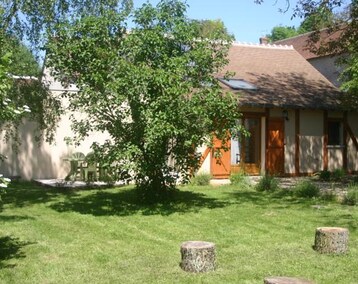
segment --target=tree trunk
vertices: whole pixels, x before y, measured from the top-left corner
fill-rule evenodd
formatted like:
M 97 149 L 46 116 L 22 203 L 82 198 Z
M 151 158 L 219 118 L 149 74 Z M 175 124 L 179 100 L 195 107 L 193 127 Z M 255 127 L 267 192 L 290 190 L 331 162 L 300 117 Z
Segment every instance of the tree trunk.
M 316 229 L 314 249 L 321 253 L 327 253 L 338 254 L 345 253 L 348 248 L 348 238 L 349 234 L 348 229 L 344 228 L 334 227 L 321 227 Z
M 287 277 L 268 277 L 264 279 L 264 284 L 313 284 L 314 282 L 304 279 L 299 278 Z
M 181 248 L 181 258 L 182 260 L 180 265 L 183 270 L 189 272 L 206 272 L 215 270 L 216 264 L 215 244 L 214 243 L 199 241 L 190 241 L 182 243 Z

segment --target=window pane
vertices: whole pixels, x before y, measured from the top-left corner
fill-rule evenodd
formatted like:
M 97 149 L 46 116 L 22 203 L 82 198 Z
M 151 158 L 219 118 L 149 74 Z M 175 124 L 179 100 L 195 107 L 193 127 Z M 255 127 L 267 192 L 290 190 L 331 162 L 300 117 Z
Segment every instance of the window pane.
M 231 88 L 235 90 L 257 90 L 257 87 L 250 83 L 244 80 L 240 79 L 228 79 L 218 78 L 220 79 L 218 80 L 227 85 Z
M 342 141 L 341 126 L 341 122 L 337 121 L 329 121 L 328 124 L 328 145 L 342 145 Z

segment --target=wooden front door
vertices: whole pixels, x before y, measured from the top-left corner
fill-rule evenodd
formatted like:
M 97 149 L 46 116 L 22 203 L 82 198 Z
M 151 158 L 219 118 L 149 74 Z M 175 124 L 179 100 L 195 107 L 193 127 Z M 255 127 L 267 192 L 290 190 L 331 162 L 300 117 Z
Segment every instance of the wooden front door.
M 224 151 L 223 149 L 219 149 L 222 147 L 222 142 L 218 139 L 214 138 L 214 146 L 211 152 L 211 172 L 214 178 L 220 179 L 224 179 L 229 178 L 230 174 L 230 159 L 231 155 L 230 150 L 230 145 L 227 145 L 229 149 L 228 151 Z
M 280 175 L 284 174 L 284 120 L 280 118 L 272 118 L 268 120 L 267 151 L 267 170 L 269 174 L 274 175 Z

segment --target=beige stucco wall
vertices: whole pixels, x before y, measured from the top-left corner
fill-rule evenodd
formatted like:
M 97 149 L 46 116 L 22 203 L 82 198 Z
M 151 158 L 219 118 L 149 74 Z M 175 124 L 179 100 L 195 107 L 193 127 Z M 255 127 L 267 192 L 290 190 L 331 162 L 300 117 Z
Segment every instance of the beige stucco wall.
M 300 173 L 312 173 L 323 170 L 323 111 L 300 110 L 300 147 L 299 151 L 300 169 Z
M 342 169 L 343 167 L 343 147 L 335 147 L 329 146 L 328 149 L 328 170 L 331 171 L 338 169 Z
M 357 172 L 358 170 L 358 152 L 353 143 L 352 139 L 350 139 L 349 138 L 347 151 L 348 155 L 347 163 L 348 169 L 349 171 L 353 171 Z M 348 123 L 354 134 L 357 140 L 358 138 L 358 113 L 349 113 L 348 116 Z
M 209 153 L 202 164 L 197 173 L 198 174 L 210 174 L 211 170 L 210 171 L 211 163 L 210 165 L 211 157 L 211 152 L 209 152 Z M 202 156 L 207 148 L 207 146 L 206 145 L 202 145 L 202 146 L 198 148 L 198 152 L 202 154 Z
M 71 130 L 71 123 L 69 117 L 69 113 L 65 112 L 60 121 L 56 130 L 54 143 L 50 144 L 44 141 L 39 144 L 35 139 L 34 135 L 36 126 L 33 122 L 24 121 L 23 125 L 20 125 L 19 132 L 21 144 L 17 152 L 13 151 L 10 143 L 7 144 L 3 143 L 0 144 L 0 152 L 8 157 L 4 162 L 0 162 L 0 173 L 9 176 L 19 176 L 24 179 L 28 180 L 33 179 L 64 178 L 68 173 L 71 165 L 64 159 L 74 152 L 81 152 L 85 154 L 90 153 L 90 148 L 93 142 L 103 142 L 110 137 L 103 133 L 90 133 L 88 137 L 77 147 L 65 144 L 65 137 L 73 137 L 73 133 Z M 45 70 L 45 80 L 48 85 L 52 95 L 57 96 L 65 89 L 49 75 L 48 70 Z M 76 91 L 75 86 L 69 86 L 68 91 Z M 62 103 L 66 106 L 66 100 Z
M 342 67 L 338 66 L 336 63 L 338 57 L 337 56 L 333 57 L 329 56 L 324 56 L 326 57 L 320 57 L 309 59 L 308 62 L 312 65 L 322 74 L 334 85 L 339 88 L 340 84 L 340 83 L 338 79 L 340 74 L 342 71 Z
M 28 180 L 33 179 L 64 178 L 69 171 L 70 167 L 69 162 L 63 160 L 74 152 L 81 152 L 85 154 L 91 152 L 90 147 L 93 141 L 104 142 L 109 136 L 102 133 L 92 133 L 77 147 L 66 144 L 65 137 L 71 137 L 73 134 L 71 130 L 68 114 L 65 114 L 62 118 L 56 131 L 54 143 L 50 144 L 44 141 L 39 144 L 35 141 L 34 134 L 36 126 L 33 122 L 25 122 L 19 129 L 21 144 L 17 152 L 13 151 L 10 143 L 6 144 L 3 143 L 0 147 L 0 152 L 4 154 L 8 157 L 4 162 L 0 163 L 0 172 L 9 176 L 19 176 L 24 179 Z
M 295 172 L 295 151 L 296 147 L 295 140 L 295 111 L 293 110 L 289 110 L 288 112 L 288 116 L 289 120 L 285 120 L 285 127 L 284 129 L 285 133 L 284 144 L 285 142 L 284 151 L 285 155 L 285 159 L 284 161 L 285 165 L 284 169 L 286 174 L 294 174 Z

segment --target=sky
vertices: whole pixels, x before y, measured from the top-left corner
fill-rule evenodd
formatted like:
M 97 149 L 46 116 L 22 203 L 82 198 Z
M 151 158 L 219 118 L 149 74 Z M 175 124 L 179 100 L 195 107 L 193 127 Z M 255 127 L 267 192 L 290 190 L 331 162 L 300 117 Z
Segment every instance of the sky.
M 278 25 L 298 27 L 302 19 L 298 18 L 291 19 L 292 14 L 292 10 L 298 0 L 290 0 L 291 5 L 289 9 L 286 13 L 279 12 L 279 9 L 286 9 L 286 0 L 265 0 L 263 4 L 259 5 L 254 3 L 254 0 L 187 0 L 188 7 L 187 14 L 188 17 L 194 19 L 222 19 L 230 34 L 234 34 L 236 41 L 251 43 L 259 43 L 259 38 L 268 34 L 269 34 L 273 27 Z M 134 0 L 134 6 L 139 7 L 144 3 L 148 1 L 144 0 Z M 150 0 L 149 2 L 156 6 L 158 0 Z

